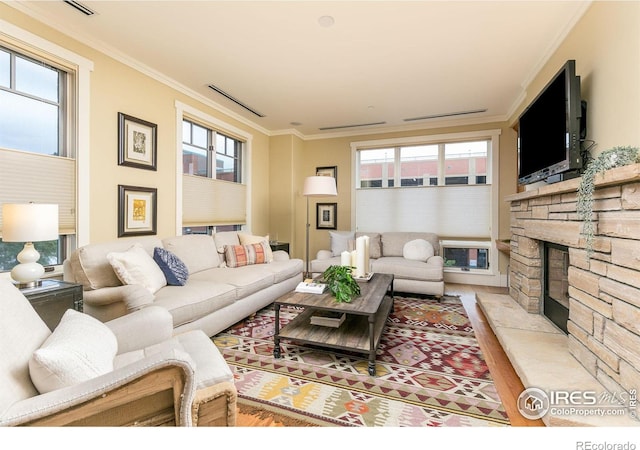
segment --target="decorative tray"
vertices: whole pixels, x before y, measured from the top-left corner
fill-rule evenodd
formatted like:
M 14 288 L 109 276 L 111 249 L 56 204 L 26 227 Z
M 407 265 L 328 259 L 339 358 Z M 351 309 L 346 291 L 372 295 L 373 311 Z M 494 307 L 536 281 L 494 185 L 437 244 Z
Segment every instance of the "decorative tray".
M 353 278 L 357 281 L 368 281 L 373 277 L 374 273 L 372 272 L 368 273 L 367 273 L 362 277 L 353 276 Z

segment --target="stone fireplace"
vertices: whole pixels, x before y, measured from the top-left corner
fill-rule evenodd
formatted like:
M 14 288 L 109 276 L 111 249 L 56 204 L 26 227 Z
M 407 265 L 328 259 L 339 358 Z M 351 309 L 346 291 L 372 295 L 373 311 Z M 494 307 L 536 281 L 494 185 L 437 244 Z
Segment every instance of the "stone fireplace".
M 534 316 L 545 312 L 545 290 L 557 295 L 565 289 L 568 306 L 566 329 L 569 351 L 581 365 L 607 389 L 613 392 L 627 391 L 640 388 L 640 165 L 632 165 L 611 170 L 596 178 L 594 213 L 596 235 L 593 254 L 589 258 L 581 235 L 582 223 L 576 214 L 578 179 L 547 185 L 535 190 L 515 194 L 507 198 L 511 205 L 511 240 L 510 244 L 509 295 L 525 310 Z M 566 256 L 554 256 L 555 260 L 546 263 L 547 273 L 566 261 L 566 279 L 556 273 L 552 280 L 545 276 L 545 244 L 550 249 L 567 248 Z

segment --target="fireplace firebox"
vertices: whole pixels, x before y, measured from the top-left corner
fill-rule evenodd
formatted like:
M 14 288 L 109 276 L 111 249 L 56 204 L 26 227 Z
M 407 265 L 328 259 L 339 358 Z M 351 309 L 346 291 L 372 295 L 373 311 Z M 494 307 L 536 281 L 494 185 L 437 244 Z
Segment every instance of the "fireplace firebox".
M 567 325 L 569 313 L 568 273 L 569 263 L 569 253 L 567 247 L 559 245 L 553 243 L 545 242 L 544 249 L 544 289 L 543 314 L 565 333 L 568 333 L 567 329 Z

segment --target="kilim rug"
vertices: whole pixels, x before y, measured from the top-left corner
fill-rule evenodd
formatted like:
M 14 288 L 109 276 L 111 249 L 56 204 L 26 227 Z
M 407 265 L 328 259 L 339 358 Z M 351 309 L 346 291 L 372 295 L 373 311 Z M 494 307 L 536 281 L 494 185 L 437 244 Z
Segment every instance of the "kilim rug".
M 440 304 L 436 300 L 396 297 L 394 309 L 388 320 L 376 357 L 376 377 L 368 376 L 366 356 L 308 347 L 281 340 L 282 358 L 273 358 L 274 311 L 271 305 L 216 336 L 213 340 L 234 372 L 241 412 L 278 417 L 287 425 L 346 426 L 370 427 L 393 426 L 424 427 L 509 425 L 508 418 L 497 393 L 464 307 L 457 297 L 447 297 Z M 280 313 L 282 326 L 299 313 L 300 309 L 282 307 Z

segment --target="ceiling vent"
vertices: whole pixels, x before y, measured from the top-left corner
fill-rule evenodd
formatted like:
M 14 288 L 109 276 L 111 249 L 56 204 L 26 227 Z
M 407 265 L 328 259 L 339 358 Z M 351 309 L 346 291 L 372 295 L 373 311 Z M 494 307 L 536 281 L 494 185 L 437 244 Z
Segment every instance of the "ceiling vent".
M 91 16 L 97 13 L 79 2 L 72 0 L 64 0 L 64 2 L 79 11 L 87 16 Z
M 465 111 L 446 113 L 432 115 L 410 118 L 403 119 L 405 122 L 423 120 L 431 119 L 448 117 L 480 113 L 486 112 L 489 109 L 483 108 L 485 109 L 481 109 Z
M 265 115 L 258 112 L 237 99 L 216 86 L 211 84 L 207 86 L 214 91 L 248 111 L 257 116 L 261 118 L 266 117 Z
M 344 125 L 338 126 L 322 127 L 318 129 L 324 131 L 329 130 L 343 129 L 347 128 L 362 127 L 368 126 L 383 125 L 387 123 L 383 120 L 382 122 L 366 123 L 362 124 Z

